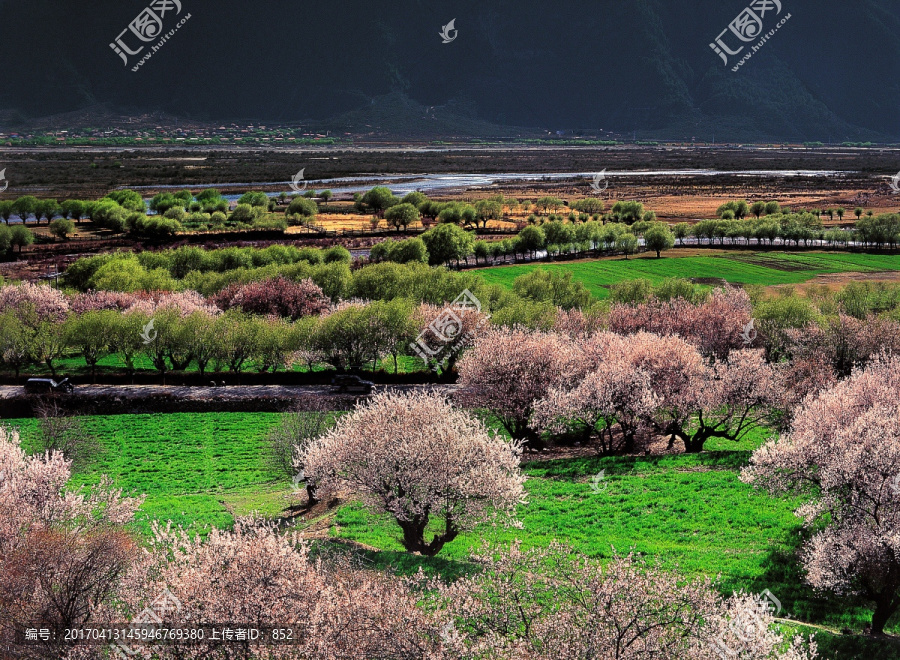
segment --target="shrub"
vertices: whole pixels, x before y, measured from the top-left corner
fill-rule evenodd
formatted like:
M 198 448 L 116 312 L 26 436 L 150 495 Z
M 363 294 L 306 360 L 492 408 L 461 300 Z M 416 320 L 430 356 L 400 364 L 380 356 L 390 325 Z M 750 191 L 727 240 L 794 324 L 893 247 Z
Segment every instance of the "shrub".
M 58 218 L 50 222 L 49 228 L 50 233 L 63 240 L 67 240 L 69 235 L 75 230 L 75 224 L 70 220 L 62 218 Z
M 316 216 L 319 210 L 317 205 L 313 200 L 302 197 L 295 197 L 288 206 L 286 210 L 286 215 L 298 215 L 307 218 L 312 218 Z
M 323 260 L 325 264 L 337 263 L 350 264 L 352 261 L 352 255 L 347 249 L 339 245 L 334 245 L 323 252 Z
M 321 288 L 308 279 L 297 282 L 291 281 L 283 277 L 244 284 L 233 284 L 227 287 L 212 299 L 223 310 L 238 308 L 246 313 L 277 316 L 294 320 L 306 316 L 319 314 L 328 308 L 329 300 L 323 293 Z

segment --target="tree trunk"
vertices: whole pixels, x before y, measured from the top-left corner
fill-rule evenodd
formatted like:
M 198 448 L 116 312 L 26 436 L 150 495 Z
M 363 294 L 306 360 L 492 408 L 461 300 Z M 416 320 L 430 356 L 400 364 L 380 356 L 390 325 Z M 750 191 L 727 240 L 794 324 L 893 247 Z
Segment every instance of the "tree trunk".
M 872 634 L 881 635 L 884 633 L 884 629 L 888 621 L 897 610 L 900 605 L 900 601 L 894 601 L 893 597 L 893 591 L 889 590 L 885 590 L 875 601 L 876 604 L 872 620 Z
M 315 504 L 319 503 L 319 500 L 316 496 L 317 487 L 309 481 L 307 480 L 306 489 L 308 500 L 307 508 L 311 508 Z
M 431 542 L 426 542 L 424 537 L 429 517 L 424 516 L 408 521 L 397 520 L 403 531 L 402 543 L 408 552 L 418 552 L 424 556 L 433 557 L 437 555 L 445 544 L 456 538 L 458 532 L 454 529 L 450 520 L 445 520 L 445 529 L 443 533 L 435 535 Z
M 685 447 L 685 453 L 692 454 L 702 453 L 706 438 L 694 436 L 692 437 L 684 437 L 683 439 Z

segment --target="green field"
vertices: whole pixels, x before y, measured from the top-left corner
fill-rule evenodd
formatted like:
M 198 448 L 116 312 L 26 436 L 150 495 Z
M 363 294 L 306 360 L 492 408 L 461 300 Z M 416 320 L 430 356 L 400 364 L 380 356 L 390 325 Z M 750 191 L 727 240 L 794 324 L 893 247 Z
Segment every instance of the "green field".
M 245 515 L 255 510 L 265 515 L 276 516 L 288 505 L 285 497 L 290 491 L 290 484 L 280 483 L 263 462 L 263 442 L 266 433 L 280 420 L 280 415 L 273 413 L 181 413 L 83 417 L 84 428 L 100 440 L 103 451 L 89 469 L 72 477 L 75 485 L 95 484 L 104 473 L 127 494 L 143 494 L 147 496 L 136 518 L 135 527 L 140 533 L 147 534 L 152 520 L 169 521 L 200 533 L 210 526 L 228 527 L 233 523 L 233 515 Z M 24 447 L 31 447 L 37 423 L 32 419 L 5 421 L 7 425 L 20 427 Z
M 843 272 L 863 272 L 900 271 L 900 256 L 844 253 L 823 253 L 755 252 L 747 251 L 714 256 L 666 257 L 658 259 L 647 256 L 640 258 L 529 264 L 481 269 L 477 271 L 487 282 L 511 287 L 514 279 L 537 268 L 572 272 L 575 280 L 583 282 L 593 295 L 600 299 L 608 297 L 608 287 L 619 282 L 643 278 L 655 283 L 667 278 L 721 278 L 733 284 L 755 284 L 766 285 L 795 284 L 805 282 L 821 274 Z
M 739 482 L 738 474 L 752 450 L 766 438 L 761 432 L 740 444 L 711 440 L 706 454 L 659 457 L 582 458 L 526 464 L 528 503 L 519 510 L 523 529 L 496 528 L 486 525 L 448 545 L 437 558 L 430 559 L 404 554 L 397 539 L 399 527 L 386 518 L 373 515 L 351 502 L 328 515 L 332 536 L 378 549 L 365 552 L 374 566 L 412 572 L 420 568 L 450 577 L 470 570 L 465 558 L 485 540 L 500 544 L 519 538 L 526 547 L 564 540 L 591 557 L 609 557 L 612 550 L 641 552 L 652 564 L 692 575 L 718 576 L 723 594 L 742 589 L 758 592 L 768 589 L 780 599 L 791 618 L 836 629 L 861 630 L 871 612 L 862 602 L 821 596 L 804 586 L 795 555 L 805 533 L 792 513 L 795 502 L 768 497 Z M 148 495 L 133 527 L 140 534 L 147 534 L 152 520 L 169 521 L 200 533 L 212 526 L 230 527 L 235 516 L 256 512 L 277 518 L 289 504 L 291 484 L 265 467 L 262 440 L 280 415 L 267 413 L 212 413 L 192 414 L 99 416 L 82 419 L 85 427 L 100 439 L 105 451 L 90 468 L 72 479 L 76 485 L 96 483 L 104 473 L 128 493 Z M 833 637 L 821 633 L 827 658 L 853 658 L 863 651 L 872 659 L 900 658 L 891 648 L 848 636 Z M 35 420 L 9 420 L 4 423 L 20 428 L 26 448 L 34 443 Z M 598 494 L 591 487 L 591 477 L 604 468 L 607 476 Z

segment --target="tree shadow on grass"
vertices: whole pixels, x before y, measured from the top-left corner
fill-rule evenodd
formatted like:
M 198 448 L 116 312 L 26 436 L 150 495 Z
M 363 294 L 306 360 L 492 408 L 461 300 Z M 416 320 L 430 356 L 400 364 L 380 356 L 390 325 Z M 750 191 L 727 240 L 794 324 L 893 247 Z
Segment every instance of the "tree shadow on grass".
M 680 468 L 700 468 L 733 470 L 737 471 L 748 465 L 752 451 L 717 451 L 697 454 L 680 454 L 649 456 L 613 456 L 607 457 L 593 456 L 529 462 L 523 464 L 522 469 L 530 477 L 537 477 L 549 479 L 577 479 L 591 476 L 604 469 L 612 473 L 620 474 L 629 473 L 649 473 Z
M 360 566 L 368 569 L 392 573 L 401 576 L 413 576 L 421 569 L 426 576 L 435 576 L 449 582 L 480 571 L 476 563 L 438 557 L 429 557 L 397 551 L 364 548 L 354 543 L 338 539 L 330 539 L 313 542 L 310 555 L 326 557 L 335 554 L 353 558 Z
M 783 609 L 779 617 L 823 626 L 849 633 L 837 635 L 816 631 L 819 644 L 819 657 L 833 660 L 864 658 L 868 660 L 900 660 L 900 639 L 895 636 L 873 637 L 862 634 L 863 628 L 871 621 L 872 606 L 863 598 L 817 591 L 806 583 L 799 555 L 800 547 L 811 535 L 809 531 L 798 526 L 785 532 L 784 545 L 769 552 L 763 561 L 764 573 L 754 580 L 722 580 L 720 590 L 726 595 L 741 588 L 759 594 L 768 589 L 781 602 Z M 899 617 L 895 616 L 888 627 L 896 636 Z

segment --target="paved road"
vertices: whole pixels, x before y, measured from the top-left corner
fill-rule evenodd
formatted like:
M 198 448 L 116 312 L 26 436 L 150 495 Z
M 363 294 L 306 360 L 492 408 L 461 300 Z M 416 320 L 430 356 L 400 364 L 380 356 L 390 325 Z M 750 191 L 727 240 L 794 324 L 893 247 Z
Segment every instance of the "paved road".
M 353 396 L 356 392 L 350 392 L 340 395 L 335 388 L 328 385 L 310 386 L 285 386 L 279 385 L 259 386 L 198 387 L 150 385 L 83 385 L 76 387 L 76 395 L 83 398 L 104 397 L 116 397 L 133 400 L 154 396 L 164 395 L 186 400 L 230 400 L 324 396 Z M 449 394 L 457 389 L 457 385 L 375 385 L 375 392 L 386 391 L 409 391 L 434 389 Z M 25 396 L 24 388 L 20 386 L 0 386 L 0 399 L 10 399 Z

